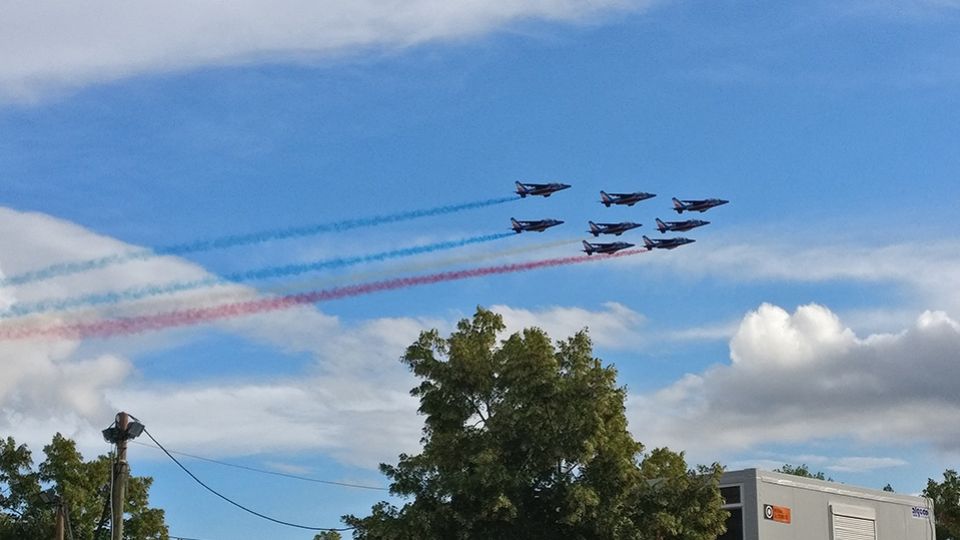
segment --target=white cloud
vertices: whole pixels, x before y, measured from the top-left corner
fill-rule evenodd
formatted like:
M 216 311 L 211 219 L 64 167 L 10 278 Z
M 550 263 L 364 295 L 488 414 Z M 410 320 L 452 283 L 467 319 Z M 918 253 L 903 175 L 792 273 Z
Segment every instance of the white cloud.
M 843 327 L 838 317 L 825 308 L 815 305 L 802 306 L 792 315 L 775 306 L 764 304 L 755 312 L 749 313 L 742 321 L 730 344 L 732 361 L 746 368 L 768 368 L 773 361 L 786 366 L 809 364 L 844 353 L 856 343 L 856 338 L 850 330 Z
M 734 232 L 714 238 L 710 250 L 678 250 L 669 257 L 644 257 L 623 259 L 621 266 L 631 269 L 638 265 L 670 272 L 672 279 L 715 277 L 735 282 L 755 283 L 759 281 L 809 283 L 836 282 L 882 283 L 902 286 L 908 289 L 917 300 L 916 304 L 950 312 L 960 312 L 960 242 L 953 240 L 937 240 L 879 245 L 864 245 L 839 239 L 809 247 L 809 239 L 777 235 L 776 243 L 771 243 L 769 238 L 741 232 Z
M 836 459 L 830 459 L 826 460 L 825 468 L 830 471 L 848 473 L 856 473 L 867 472 L 879 469 L 883 469 L 907 466 L 909 463 L 903 459 L 886 457 L 849 456 Z
M 877 470 L 908 466 L 909 462 L 900 458 L 886 457 L 852 456 L 792 455 L 781 455 L 776 459 L 770 458 L 738 460 L 727 465 L 732 470 L 747 468 L 757 468 L 767 470 L 774 470 L 780 468 L 785 464 L 791 464 L 795 466 L 807 465 L 811 472 L 860 473 L 868 473 Z
M 564 339 L 587 327 L 591 338 L 595 346 L 613 349 L 633 348 L 643 341 L 639 331 L 645 320 L 644 316 L 617 302 L 608 302 L 603 304 L 603 310 L 595 311 L 577 307 L 561 307 L 557 306 L 539 310 L 520 309 L 504 305 L 492 305 L 489 309 L 502 315 L 507 328 L 505 333 L 509 334 L 534 326 L 541 328 L 554 340 Z
M 690 374 L 658 392 L 630 397 L 630 422 L 637 437 L 647 443 L 688 449 L 698 455 L 714 455 L 725 450 L 742 450 L 766 443 L 784 443 L 836 438 L 895 444 L 899 442 L 925 443 L 947 451 L 960 451 L 960 425 L 955 421 L 960 412 L 960 325 L 943 313 L 925 312 L 913 327 L 896 334 L 877 334 L 858 339 L 828 308 L 815 305 L 801 306 L 792 315 L 778 307 L 766 304 L 746 315 L 731 342 L 731 363 L 712 367 L 699 374 Z M 852 462 L 836 467 L 864 467 Z
M 127 360 L 111 355 L 101 355 L 90 358 L 73 356 L 78 344 L 72 342 L 44 343 L 6 343 L 0 346 L 0 363 L 3 367 L 3 376 L 0 380 L 0 404 L 5 405 L 0 411 L 0 429 L 8 427 L 24 414 L 41 417 L 71 414 L 89 418 L 110 414 L 104 399 L 104 391 L 125 379 L 132 370 Z
M 414 384 L 411 376 L 398 360 L 403 351 L 430 322 L 408 318 L 378 319 L 350 325 L 309 306 L 216 323 L 217 328 L 288 351 L 313 355 L 314 367 L 297 379 L 268 377 L 251 384 L 238 372 L 230 381 L 191 382 L 189 373 L 177 384 L 161 384 L 136 376 L 136 358 L 146 351 L 177 346 L 181 340 L 198 339 L 202 331 L 193 329 L 91 343 L 34 340 L 0 342 L 0 430 L 34 446 L 43 446 L 57 430 L 78 439 L 85 451 L 103 451 L 99 431 L 109 424 L 117 410 L 127 410 L 142 420 L 165 443 L 179 449 L 228 453 L 246 453 L 270 450 L 320 450 L 351 464 L 374 466 L 381 460 L 394 458 L 398 448 L 410 450 L 418 444 L 421 420 L 416 414 L 416 401 L 407 393 Z M 140 249 L 47 216 L 0 209 L 0 230 L 14 232 L 0 237 L 0 264 L 11 276 L 62 261 L 74 261 Z M 208 277 L 206 270 L 180 259 L 165 257 L 109 266 L 102 269 L 0 289 L 0 297 L 5 304 L 167 282 Z M 53 324 L 65 320 L 96 318 L 183 307 L 207 300 L 207 291 L 192 291 L 149 301 L 33 317 L 30 324 Z M 243 286 L 220 287 L 213 295 L 220 302 L 258 297 L 256 291 Z M 5 320 L 3 324 L 24 324 L 23 320 Z
M 305 450 L 323 452 L 345 462 L 365 466 L 395 459 L 397 451 L 416 449 L 422 420 L 408 391 L 416 382 L 397 359 L 422 328 L 450 330 L 451 322 L 401 317 L 348 323 L 308 306 L 290 310 L 219 322 L 216 328 L 287 351 L 312 354 L 315 365 L 299 376 L 244 378 L 162 384 L 136 377 L 136 357 L 147 349 L 171 347 L 170 339 L 196 339 L 199 334 L 190 330 L 82 346 L 69 342 L 0 342 L 4 376 L 0 381 L 0 428 L 32 444 L 43 444 L 58 430 L 102 452 L 99 432 L 121 408 L 138 416 L 165 445 L 181 450 L 216 455 Z M 925 312 L 909 330 L 860 338 L 833 313 L 820 305 L 803 306 L 793 313 L 765 304 L 742 319 L 731 340 L 731 363 L 687 376 L 658 392 L 632 397 L 629 406 L 634 433 L 647 444 L 665 444 L 691 450 L 691 455 L 714 456 L 721 449 L 741 449 L 764 443 L 843 437 L 870 441 L 905 440 L 928 442 L 946 450 L 960 450 L 958 383 L 960 379 L 960 324 L 943 312 Z M 0 237 L 0 264 L 9 276 L 57 261 L 79 259 L 136 248 L 49 217 L 0 209 L 0 230 L 16 232 Z M 598 347 L 642 346 L 644 316 L 619 303 L 608 303 L 598 310 L 558 306 L 534 310 L 495 305 L 512 331 L 531 325 L 541 326 L 558 340 L 588 326 Z M 208 276 L 204 269 L 175 258 L 157 258 L 43 282 L 0 289 L 0 301 L 7 303 L 53 295 L 100 290 L 103 286 L 136 286 L 154 282 Z M 823 464 L 835 471 L 894 465 L 884 458 L 856 457 Z M 162 305 L 173 307 L 197 301 L 200 292 L 171 296 Z M 233 287 L 218 292 L 251 299 L 258 295 L 253 289 Z M 156 305 L 142 302 L 115 312 L 133 314 Z
M 0 358 L 7 376 L 0 381 L 0 429 L 26 438 L 30 445 L 43 445 L 56 430 L 78 439 L 86 450 L 103 451 L 99 433 L 120 409 L 136 415 L 164 444 L 182 451 L 220 455 L 307 451 L 322 452 L 350 464 L 373 468 L 379 461 L 393 461 L 399 451 L 416 451 L 423 421 L 416 413 L 418 403 L 408 392 L 417 383 L 398 358 L 425 328 L 453 329 L 450 321 L 409 318 L 382 318 L 348 324 L 309 305 L 291 309 L 216 322 L 212 327 L 292 353 L 309 353 L 315 361 L 300 377 L 259 376 L 254 382 L 239 372 L 225 380 L 194 381 L 187 372 L 177 383 L 149 381 L 136 374 L 136 358 L 147 350 L 175 347 L 180 341 L 203 338 L 199 329 L 82 344 L 60 341 L 0 342 Z M 0 263 L 15 276 L 60 261 L 77 261 L 140 249 L 48 216 L 0 209 L 0 229 L 16 233 L 0 237 Z M 0 289 L 5 303 L 32 302 L 49 298 L 208 277 L 206 270 L 181 259 L 163 256 Z M 636 341 L 644 317 L 619 303 L 606 303 L 600 311 L 555 306 L 538 312 L 498 305 L 512 331 L 537 323 L 559 340 L 587 326 L 600 346 L 617 346 Z M 232 285 L 211 292 L 191 291 L 133 303 L 34 316 L 36 324 L 177 309 L 202 303 L 257 298 L 256 290 Z M 23 324 L 21 320 L 6 320 L 3 324 Z
M 661 335 L 665 340 L 678 342 L 685 341 L 705 341 L 728 340 L 733 336 L 737 328 L 737 322 L 726 323 L 722 322 L 720 323 L 710 324 L 697 327 L 693 327 L 665 332 Z
M 405 377 L 395 385 L 387 386 L 356 376 L 312 376 L 289 380 L 269 379 L 261 383 L 238 384 L 222 383 L 161 385 L 149 384 L 120 388 L 111 393 L 111 400 L 136 413 L 163 446 L 208 455 L 243 455 L 276 452 L 312 451 L 325 453 L 345 463 L 372 468 L 382 461 L 395 461 L 398 452 L 417 450 L 422 420 L 416 414 L 416 401 L 408 394 L 409 380 Z
M 524 20 L 575 21 L 611 11 L 647 6 L 648 0 L 410 0 L 402 3 L 384 0 L 318 1 L 291 0 L 265 1 L 260 0 L 163 2 L 104 0 L 80 3 L 67 3 L 44 0 L 18 1 L 6 2 L 0 22 L 0 98 L 30 100 L 47 91 L 81 86 L 140 74 L 263 61 L 312 61 L 325 56 L 372 48 L 401 48 L 432 41 L 460 39 L 496 30 Z

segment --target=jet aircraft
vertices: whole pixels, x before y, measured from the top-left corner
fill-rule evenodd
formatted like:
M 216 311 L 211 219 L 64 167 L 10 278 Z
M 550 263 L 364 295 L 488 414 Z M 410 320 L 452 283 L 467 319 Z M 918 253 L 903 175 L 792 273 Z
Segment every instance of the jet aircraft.
M 623 193 L 613 193 L 609 194 L 604 191 L 600 191 L 601 201 L 608 208 L 612 205 L 623 205 L 632 206 L 636 203 L 656 196 L 655 194 L 643 192 Z
M 572 187 L 568 184 L 556 183 L 539 184 L 531 183 L 522 183 L 518 181 L 516 183 L 516 193 L 524 198 L 528 195 L 541 195 L 548 198 L 552 193 Z
M 627 231 L 641 226 L 641 224 L 630 222 L 608 223 L 596 223 L 589 221 L 588 223 L 590 228 L 589 232 L 595 237 L 597 237 L 601 234 L 613 234 L 618 236 Z
M 646 249 L 649 251 L 653 249 L 674 249 L 683 245 L 695 242 L 695 240 L 693 239 L 678 237 L 680 238 L 657 239 L 653 240 L 643 235 L 643 239 Z
M 551 227 L 564 223 L 564 221 L 554 219 L 532 220 L 518 220 L 511 218 L 512 229 L 518 233 L 525 231 L 531 231 L 542 232 Z
M 591 243 L 584 241 L 583 242 L 584 249 L 582 250 L 590 256 L 594 253 L 611 254 L 621 250 L 629 248 L 634 246 L 634 244 L 623 242 L 601 243 Z
M 715 198 L 711 199 L 695 200 L 680 200 L 676 198 L 673 198 L 674 209 L 679 215 L 684 211 L 695 211 L 704 212 L 714 207 L 729 203 L 729 201 Z
M 697 220 L 691 220 L 671 222 L 664 222 L 657 218 L 656 217 L 657 228 L 661 233 L 665 233 L 669 231 L 674 231 L 679 232 L 688 231 L 694 228 L 706 225 L 710 223 L 709 221 Z

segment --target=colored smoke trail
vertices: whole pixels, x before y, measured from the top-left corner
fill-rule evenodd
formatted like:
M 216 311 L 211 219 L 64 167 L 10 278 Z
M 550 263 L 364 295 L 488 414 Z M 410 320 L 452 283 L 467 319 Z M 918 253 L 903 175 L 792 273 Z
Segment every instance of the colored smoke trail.
M 485 261 L 498 259 L 514 255 L 529 254 L 535 252 L 580 242 L 579 237 L 551 242 L 530 245 L 484 253 L 434 260 L 425 263 L 396 266 L 383 270 L 359 273 L 355 273 L 337 278 L 315 278 L 292 283 L 261 288 L 260 292 L 278 294 L 288 294 L 305 289 L 316 289 L 341 284 L 381 278 L 402 273 L 412 273 L 431 270 L 454 265 L 470 263 L 476 264 Z
M 233 235 L 161 247 L 154 250 L 147 249 L 80 261 L 61 263 L 0 279 L 0 287 L 30 283 L 97 269 L 136 260 L 142 260 L 162 256 L 187 254 L 310 236 L 331 232 L 340 232 L 427 217 L 447 214 L 501 204 L 519 199 L 518 195 L 485 200 L 362 218 L 351 219 L 335 222 Z
M 69 339 L 106 338 L 201 324 L 214 321 L 282 310 L 304 305 L 363 295 L 424 285 L 518 272 L 619 258 L 647 252 L 643 249 L 621 251 L 610 255 L 574 256 L 460 270 L 387 280 L 314 291 L 286 296 L 261 299 L 133 317 L 112 319 L 86 323 L 73 323 L 48 326 L 0 326 L 0 340 L 19 340 L 35 338 Z
M 435 252 L 516 236 L 512 231 L 467 238 L 453 241 L 447 241 L 346 258 L 337 258 L 305 263 L 266 268 L 187 281 L 173 282 L 165 284 L 131 288 L 121 291 L 90 294 L 72 298 L 44 300 L 32 303 L 16 304 L 0 314 L 1 319 L 94 305 L 115 304 L 126 301 L 132 301 L 154 296 L 173 294 L 201 288 L 227 285 L 249 281 L 286 277 L 326 269 L 342 268 L 364 263 L 374 262 Z
M 524 246 L 478 254 L 434 260 L 425 263 L 397 265 L 382 270 L 363 272 L 336 277 L 313 278 L 258 288 L 256 292 L 263 294 L 286 295 L 299 292 L 382 278 L 401 274 L 425 271 L 436 271 L 441 268 L 462 264 L 476 264 L 486 261 L 500 259 L 513 255 L 528 254 L 553 248 L 581 242 L 580 238 L 569 239 Z M 228 289 L 218 292 L 212 291 L 200 298 L 190 300 L 195 303 L 210 303 L 224 301 L 238 301 L 245 298 L 250 298 L 254 291 L 247 289 L 240 290 Z M 150 307 L 154 309 L 163 309 L 164 305 L 173 306 L 169 309 L 174 309 L 178 304 L 183 304 L 183 300 L 174 300 L 168 303 L 153 303 Z M 97 317 L 99 314 L 95 309 L 82 312 L 75 312 L 71 318 Z

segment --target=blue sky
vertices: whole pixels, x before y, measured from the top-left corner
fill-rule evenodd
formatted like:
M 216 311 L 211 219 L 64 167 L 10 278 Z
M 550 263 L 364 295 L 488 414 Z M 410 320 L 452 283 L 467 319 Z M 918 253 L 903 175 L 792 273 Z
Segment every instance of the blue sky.
M 417 448 L 420 421 L 406 392 L 414 382 L 396 360 L 421 329 L 447 330 L 479 305 L 498 308 L 512 329 L 537 323 L 558 339 L 588 325 L 599 357 L 616 365 L 629 392 L 631 429 L 642 443 L 686 450 L 692 461 L 768 467 L 802 461 L 840 481 L 913 493 L 957 461 L 960 367 L 960 253 L 953 213 L 960 200 L 958 107 L 960 6 L 951 1 L 817 2 L 490 2 L 481 6 L 420 0 L 392 13 L 371 0 L 356 3 L 198 5 L 127 11 L 106 0 L 87 12 L 20 6 L 0 23 L 0 268 L 7 277 L 50 265 L 234 234 L 319 224 L 509 196 L 515 180 L 568 182 L 575 187 L 552 196 L 355 230 L 140 261 L 0 290 L 0 307 L 505 232 L 511 217 L 565 219 L 563 227 L 463 248 L 291 278 L 194 291 L 127 304 L 54 313 L 1 324 L 48 324 L 152 313 L 413 274 L 576 254 L 588 220 L 642 222 L 624 241 L 651 234 L 654 218 L 676 219 L 668 198 L 724 197 L 732 203 L 703 215 L 712 224 L 687 234 L 698 241 L 675 251 L 379 293 L 212 324 L 111 339 L 0 342 L 0 430 L 39 447 L 58 430 L 78 439 L 88 455 L 106 451 L 98 436 L 119 408 L 133 413 L 172 450 L 323 479 L 384 485 L 375 465 Z M 337 527 L 340 514 L 365 512 L 381 494 L 259 475 L 186 459 L 200 476 L 245 504 L 286 521 Z M 135 473 L 154 475 L 153 503 L 166 509 L 172 534 L 207 539 L 239 537 L 309 538 L 311 534 L 257 521 L 203 492 L 154 450 L 137 445 L 130 453 Z M 600 191 L 653 191 L 658 197 L 631 208 L 602 208 Z

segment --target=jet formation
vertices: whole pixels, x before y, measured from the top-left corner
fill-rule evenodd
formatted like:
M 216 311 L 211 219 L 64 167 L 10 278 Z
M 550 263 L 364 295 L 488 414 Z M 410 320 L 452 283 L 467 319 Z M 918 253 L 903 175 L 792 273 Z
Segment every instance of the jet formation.
M 639 202 L 656 197 L 656 194 L 639 191 L 610 193 L 600 190 L 600 201 L 605 207 L 620 206 L 632 207 Z M 706 199 L 689 199 L 681 200 L 674 197 L 672 201 L 674 210 L 679 214 L 685 212 L 705 212 L 715 207 L 730 203 L 730 201 L 716 198 Z M 631 221 L 609 222 L 600 222 L 588 221 L 589 228 L 588 232 L 596 238 L 602 234 L 619 236 L 643 225 Z M 570 184 L 554 183 L 524 183 L 517 181 L 516 192 L 521 198 L 539 195 L 547 198 L 553 193 L 570 188 Z M 511 228 L 518 233 L 529 231 L 542 232 L 565 222 L 557 219 L 523 220 L 511 218 Z M 655 219 L 657 230 L 662 234 L 670 232 L 683 232 L 710 224 L 709 221 L 693 219 L 682 221 L 662 221 L 659 217 Z M 594 242 L 582 241 L 583 250 L 587 255 L 600 254 L 612 254 L 637 245 L 629 242 Z M 643 234 L 643 246 L 648 252 L 657 249 L 671 250 L 696 241 L 683 237 L 652 239 Z

